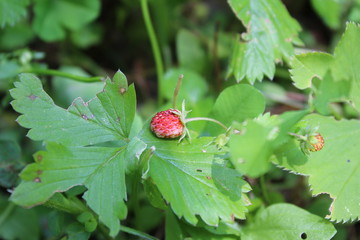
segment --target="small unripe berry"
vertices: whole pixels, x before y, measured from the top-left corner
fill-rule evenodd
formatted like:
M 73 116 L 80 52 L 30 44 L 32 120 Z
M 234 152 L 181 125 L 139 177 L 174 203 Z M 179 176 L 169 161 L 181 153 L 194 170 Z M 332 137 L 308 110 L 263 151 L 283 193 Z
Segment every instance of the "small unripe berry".
M 324 144 L 324 140 L 320 133 L 316 133 L 318 134 L 314 136 L 311 136 L 309 140 L 311 147 L 308 149 L 313 152 L 319 151 L 323 148 Z

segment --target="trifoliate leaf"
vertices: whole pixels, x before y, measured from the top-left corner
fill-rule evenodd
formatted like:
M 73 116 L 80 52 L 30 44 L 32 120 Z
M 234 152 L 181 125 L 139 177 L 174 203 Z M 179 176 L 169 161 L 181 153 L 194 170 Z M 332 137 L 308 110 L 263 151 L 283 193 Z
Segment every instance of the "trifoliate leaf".
M 47 151 L 38 152 L 35 156 L 36 163 L 28 165 L 20 175 L 23 180 L 13 193 L 11 199 L 18 204 L 24 206 L 34 206 L 45 202 L 56 192 L 63 192 L 77 185 L 83 185 L 88 189 L 83 196 L 90 208 L 99 215 L 99 220 L 109 227 L 111 236 L 115 236 L 120 230 L 119 219 L 125 218 L 127 211 L 124 201 L 126 197 L 125 172 L 126 168 L 134 163 L 146 146 L 136 139 L 132 142 L 128 139 L 131 131 L 135 112 L 136 97 L 133 85 L 127 86 L 127 81 L 119 71 L 112 80 L 108 79 L 103 91 L 90 101 L 85 103 L 81 98 L 76 99 L 68 110 L 58 107 L 42 88 L 41 81 L 31 74 L 22 74 L 19 82 L 14 83 L 16 87 L 10 91 L 15 100 L 11 103 L 15 110 L 23 114 L 17 119 L 21 125 L 30 129 L 28 136 L 34 140 L 42 140 L 47 142 Z M 108 145 L 120 147 L 102 147 L 98 145 Z M 113 144 L 105 144 L 110 141 L 117 141 Z
M 79 30 L 97 17 L 100 11 L 100 0 L 94 0 L 83 1 L 79 0 L 59 0 L 55 1 L 41 0 L 35 0 L 34 10 L 35 16 L 33 25 L 36 33 L 45 41 L 54 41 L 63 39 L 65 36 L 66 30 Z
M 328 218 L 335 221 L 352 221 L 360 217 L 360 190 L 358 180 L 360 177 L 360 143 L 358 139 L 360 138 L 360 122 L 357 120 L 345 120 L 337 121 L 330 117 L 326 117 L 318 115 L 310 115 L 303 120 L 310 126 L 319 126 L 318 132 L 323 136 L 325 144 L 323 148 L 319 151 L 311 153 L 308 157 L 302 153 L 296 140 L 290 141 L 277 151 L 275 163 L 293 172 L 309 176 L 309 183 L 311 187 L 312 193 L 315 196 L 319 194 L 329 194 L 333 201 Z
M 312 86 L 312 82 L 313 78 L 317 78 L 322 79 L 326 72 L 328 71 L 333 60 L 333 56 L 329 54 L 320 52 L 312 52 L 310 53 L 306 53 L 297 55 L 292 59 L 291 64 L 291 68 L 290 72 L 292 76 L 292 80 L 294 81 L 294 84 L 297 88 L 302 89 L 310 88 Z
M 265 110 L 265 100 L 263 95 L 258 90 L 253 87 L 249 85 L 243 84 L 238 84 L 227 88 L 221 92 L 214 105 L 209 117 L 216 119 L 224 124 L 229 127 L 233 121 L 241 122 L 245 120 L 245 119 L 257 117 L 259 115 Z M 215 135 L 225 132 L 223 131 L 225 130 L 218 126 L 213 123 L 208 123 L 205 131 Z
M 99 98 L 95 98 L 89 102 L 85 102 L 80 98 L 75 100 L 68 110 L 56 106 L 53 101 L 43 90 L 40 80 L 31 74 L 20 74 L 20 82 L 15 83 L 16 88 L 11 90 L 11 95 L 15 99 L 12 103 L 13 108 L 18 112 L 23 114 L 18 119 L 19 124 L 26 128 L 31 128 L 27 136 L 34 140 L 42 140 L 56 142 L 66 145 L 77 146 L 93 145 L 102 142 L 118 140 L 124 140 L 127 138 L 132 121 L 134 117 L 135 107 L 135 91 L 132 84 L 126 94 L 122 95 L 113 83 L 109 79 L 107 82 L 103 92 L 99 94 Z
M 245 217 L 246 207 L 249 203 L 247 198 L 244 193 L 250 190 L 248 185 L 236 171 L 225 166 L 220 161 L 215 159 L 215 154 L 222 154 L 214 146 L 209 144 L 213 139 L 208 137 L 194 139 L 191 144 L 184 140 L 180 143 L 176 140 L 165 140 L 155 137 L 150 131 L 147 126 L 139 136 L 149 147 L 154 145 L 155 149 L 154 154 L 150 160 L 148 176 L 152 179 L 165 199 L 170 205 L 174 212 L 179 218 L 183 217 L 190 223 L 194 225 L 198 222 L 197 215 L 207 224 L 215 226 L 219 223 L 219 218 L 226 222 L 233 222 L 235 217 L 242 219 Z
M 265 209 L 260 210 L 255 217 L 254 221 L 249 223 L 242 231 L 241 238 L 243 240 L 278 240 L 301 239 L 315 239 L 319 240 L 321 239 L 325 240 L 330 239 L 335 235 L 336 231 L 332 224 L 318 216 L 312 214 L 300 208 L 290 204 L 282 203 L 273 205 Z
M 238 82 L 246 78 L 251 84 L 257 80 L 261 81 L 265 75 L 272 80 L 275 72 L 275 62 L 281 62 L 284 58 L 287 62 L 294 53 L 294 49 L 293 44 L 302 44 L 297 35 L 301 29 L 296 20 L 291 17 L 280 0 L 260 0 L 256 1 L 244 0 L 227 0 L 230 6 L 237 17 L 241 20 L 247 31 L 242 37 L 241 41 L 237 40 L 234 47 L 227 76 L 229 77 L 234 75 Z
M 29 0 L 10 0 L 12 1 L 6 0 L 0 0 L 0 27 L 3 27 L 2 28 L 7 25 L 13 25 L 26 16 L 27 12 L 27 5 L 29 4 Z

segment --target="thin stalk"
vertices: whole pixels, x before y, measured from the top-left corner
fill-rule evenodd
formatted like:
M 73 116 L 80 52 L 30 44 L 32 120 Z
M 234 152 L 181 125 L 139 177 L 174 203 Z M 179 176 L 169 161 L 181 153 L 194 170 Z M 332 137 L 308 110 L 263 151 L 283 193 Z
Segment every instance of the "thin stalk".
M 4 224 L 15 208 L 15 204 L 11 202 L 9 202 L 9 203 L 5 209 L 0 216 L 0 227 Z
M 287 133 L 290 135 L 296 137 L 301 140 L 306 141 L 308 140 L 307 136 L 305 136 L 293 133 Z
M 151 20 L 148 5 L 147 0 L 141 0 L 141 8 L 146 28 L 150 41 L 152 48 L 153 53 L 156 66 L 156 69 L 158 81 L 158 102 L 159 106 L 162 104 L 163 100 L 163 94 L 161 90 L 161 88 L 163 81 L 164 70 L 163 63 L 159 46 L 155 32 Z
M 63 77 L 71 79 L 76 81 L 83 82 L 101 82 L 104 78 L 100 76 L 90 77 L 85 77 L 79 76 L 64 72 L 56 70 L 50 69 L 40 69 L 34 68 L 24 71 L 27 73 L 33 73 L 41 75 L 47 75 Z
M 132 228 L 131 228 L 121 225 L 120 227 L 120 231 L 122 231 L 128 233 L 132 235 L 137 236 L 143 239 L 148 240 L 159 240 L 159 239 L 149 235 L 145 233 Z
M 176 109 L 176 105 L 177 99 L 178 94 L 181 87 L 182 81 L 184 77 L 183 73 L 182 75 L 181 73 L 178 79 L 177 84 L 174 91 L 173 100 L 173 105 L 172 105 L 174 109 Z
M 266 186 L 265 182 L 265 178 L 263 174 L 261 177 L 260 175 L 260 186 L 262 194 L 266 203 L 268 204 L 270 203 L 270 199 Z
M 185 123 L 186 123 L 194 121 L 208 121 L 213 122 L 217 124 L 223 128 L 227 131 L 228 129 L 224 124 L 217 120 L 211 118 L 201 117 L 196 117 L 194 118 L 190 118 L 186 119 Z

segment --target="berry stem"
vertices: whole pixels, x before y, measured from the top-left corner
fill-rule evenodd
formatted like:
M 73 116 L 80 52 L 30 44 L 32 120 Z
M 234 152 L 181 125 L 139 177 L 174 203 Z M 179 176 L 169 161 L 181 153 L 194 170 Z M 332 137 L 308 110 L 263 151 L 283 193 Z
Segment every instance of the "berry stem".
M 174 109 L 176 109 L 176 105 L 177 99 L 178 94 L 181 87 L 182 81 L 184 77 L 183 73 L 182 75 L 181 73 L 178 79 L 177 84 L 174 91 L 173 100 L 173 105 L 172 105 Z
M 194 121 L 208 121 L 213 122 L 217 124 L 223 128 L 227 131 L 228 129 L 224 124 L 217 120 L 211 118 L 201 117 L 197 117 L 193 118 L 189 118 L 185 120 L 185 124 L 186 123 Z
M 164 68 L 161 53 L 159 47 L 158 41 L 151 20 L 148 5 L 148 1 L 146 0 L 141 0 L 141 8 L 146 28 L 150 41 L 154 57 L 156 68 L 158 83 L 158 102 L 159 106 L 162 104 L 164 96 L 161 90 L 161 87 L 163 83 Z
M 296 137 L 301 140 L 306 141 L 309 139 L 305 136 L 293 133 L 287 133 L 290 135 Z
M 50 69 L 43 69 L 37 68 L 33 68 L 25 71 L 23 72 L 29 73 L 33 73 L 41 75 L 46 75 L 57 76 L 71 79 L 76 81 L 83 82 L 100 82 L 104 80 L 104 78 L 100 76 L 91 77 L 87 77 L 79 76 L 72 74 L 56 70 Z

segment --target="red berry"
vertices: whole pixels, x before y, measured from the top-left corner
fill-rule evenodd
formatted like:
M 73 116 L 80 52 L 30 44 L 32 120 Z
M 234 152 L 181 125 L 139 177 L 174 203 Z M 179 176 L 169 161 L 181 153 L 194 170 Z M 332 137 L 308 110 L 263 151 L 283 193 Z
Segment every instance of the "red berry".
M 312 147 L 309 150 L 313 152 L 319 151 L 323 148 L 324 144 L 324 140 L 320 133 L 316 133 L 318 134 L 310 138 L 310 143 Z
M 184 126 L 180 118 L 181 111 L 174 109 L 169 109 L 164 111 L 159 112 L 152 118 L 151 123 L 151 130 L 157 137 L 162 138 L 176 138 L 182 135 L 183 135 L 184 130 Z

